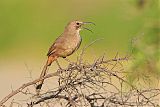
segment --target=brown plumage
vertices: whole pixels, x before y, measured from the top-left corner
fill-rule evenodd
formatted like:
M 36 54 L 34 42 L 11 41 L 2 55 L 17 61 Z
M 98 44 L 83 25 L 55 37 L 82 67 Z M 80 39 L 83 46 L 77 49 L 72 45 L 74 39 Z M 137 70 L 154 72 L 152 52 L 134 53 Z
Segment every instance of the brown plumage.
M 57 60 L 58 57 L 62 57 L 65 58 L 75 52 L 79 47 L 81 43 L 81 39 L 82 40 L 80 36 L 79 31 L 83 28 L 88 30 L 90 30 L 84 27 L 82 27 L 84 24 L 88 24 L 88 23 L 90 24 L 91 22 L 72 21 L 70 22 L 69 22 L 65 28 L 63 33 L 58 37 L 49 49 L 48 53 L 47 54 L 48 58 L 46 64 L 43 69 L 41 73 L 40 78 L 44 77 L 46 73 L 47 69 L 47 67 L 51 65 L 55 60 Z M 39 82 L 36 88 L 38 90 L 40 90 L 42 86 L 44 80 L 43 80 Z
M 77 49 L 78 49 L 81 42 L 81 38 L 79 33 L 81 25 L 82 22 L 78 21 L 73 21 L 71 22 L 66 26 L 64 31 L 62 35 L 57 38 L 50 48 L 47 54 L 48 58 L 48 65 L 52 65 L 50 64 L 59 57 L 66 57 L 70 55 Z M 78 25 L 76 24 L 79 23 Z

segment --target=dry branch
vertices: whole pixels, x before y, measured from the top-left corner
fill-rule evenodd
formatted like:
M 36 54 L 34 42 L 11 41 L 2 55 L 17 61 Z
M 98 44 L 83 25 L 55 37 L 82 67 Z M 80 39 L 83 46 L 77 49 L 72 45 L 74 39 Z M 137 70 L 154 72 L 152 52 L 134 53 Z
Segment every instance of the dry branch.
M 0 101 L 0 106 L 4 106 L 6 102 L 17 94 L 22 92 L 26 94 L 26 96 L 29 94 L 22 91 L 30 86 L 34 85 L 41 80 L 44 79 L 50 78 L 54 76 L 58 76 L 59 79 L 57 81 L 60 85 L 55 87 L 51 90 L 47 90 L 38 96 L 36 96 L 36 93 L 30 96 L 28 96 L 29 98 L 25 102 L 25 104 L 29 107 L 35 107 L 33 106 L 38 105 L 40 106 L 45 105 L 49 107 L 49 105 L 55 105 L 56 102 L 60 105 L 58 106 L 73 107 L 102 107 L 125 106 L 150 106 L 157 107 L 158 105 L 158 99 L 156 99 L 160 94 L 160 89 L 151 89 L 139 90 L 134 86 L 130 84 L 125 80 L 125 76 L 121 70 L 124 61 L 128 61 L 128 57 L 127 56 L 122 58 L 114 57 L 116 58 L 105 60 L 105 59 L 104 55 L 92 63 L 82 63 L 84 62 L 79 63 L 79 61 L 70 63 L 66 69 L 58 69 L 56 73 L 49 74 L 44 77 L 45 78 L 40 78 L 33 81 L 24 84 L 16 90 L 10 93 L 10 94 Z M 15 107 L 13 102 L 11 107 Z M 22 103 L 18 102 L 16 103 L 20 104 Z
M 52 73 L 45 76 L 46 77 L 40 78 L 35 80 L 24 84 L 17 89 L 13 91 L 8 95 L 0 101 L 0 106 L 1 106 L 8 100 L 15 95 L 21 92 L 22 92 L 23 89 L 26 88 L 31 85 L 34 85 L 38 82 L 44 79 L 46 79 L 57 75 L 57 71 L 56 73 Z

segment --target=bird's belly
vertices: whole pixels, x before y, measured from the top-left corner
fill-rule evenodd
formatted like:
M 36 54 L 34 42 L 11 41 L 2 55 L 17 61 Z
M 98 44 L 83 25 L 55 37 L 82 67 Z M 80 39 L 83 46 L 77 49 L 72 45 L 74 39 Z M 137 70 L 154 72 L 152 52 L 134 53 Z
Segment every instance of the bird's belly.
M 66 42 L 65 47 L 65 49 L 61 52 L 60 56 L 63 57 L 65 57 L 71 55 L 73 53 L 74 53 L 75 50 L 78 49 L 79 46 L 81 42 L 81 38 L 79 37 L 80 38 L 72 39 L 72 42 L 71 40 Z
M 60 54 L 61 57 L 66 57 L 72 54 L 73 52 L 73 50 L 72 49 L 69 49 L 65 50 L 62 52 Z

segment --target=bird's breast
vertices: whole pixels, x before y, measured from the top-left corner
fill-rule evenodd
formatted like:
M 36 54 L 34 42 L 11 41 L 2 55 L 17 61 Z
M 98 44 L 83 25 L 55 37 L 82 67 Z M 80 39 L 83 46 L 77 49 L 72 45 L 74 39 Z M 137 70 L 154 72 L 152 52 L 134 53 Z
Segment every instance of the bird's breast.
M 71 41 L 73 41 L 69 44 L 71 44 L 71 47 L 69 48 L 73 48 L 73 50 L 77 48 L 77 46 L 78 48 L 81 42 L 81 37 L 78 33 L 77 35 L 75 35 Z
M 79 47 L 81 43 L 81 37 L 78 33 L 78 35 L 71 36 L 67 38 L 67 45 L 66 43 L 67 47 L 66 47 L 68 51 L 71 51 L 69 53 L 71 54 L 72 53 L 79 48 Z
M 63 49 L 60 51 L 59 50 L 59 54 L 58 52 L 59 56 L 64 57 L 68 56 L 75 52 L 79 47 L 81 43 L 81 36 L 78 34 L 73 34 L 75 35 L 71 34 L 73 35 L 65 35 L 65 37 L 63 36 L 64 41 L 63 44 L 64 45 L 61 44 Z

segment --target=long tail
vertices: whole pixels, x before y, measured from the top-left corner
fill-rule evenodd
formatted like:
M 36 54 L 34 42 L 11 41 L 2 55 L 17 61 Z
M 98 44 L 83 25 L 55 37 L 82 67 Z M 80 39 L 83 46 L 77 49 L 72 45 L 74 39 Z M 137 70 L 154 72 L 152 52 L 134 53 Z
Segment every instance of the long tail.
M 40 78 L 42 78 L 46 75 L 48 67 L 49 66 L 51 65 L 53 61 L 54 61 L 59 57 L 55 56 L 49 56 L 45 65 L 43 68 L 42 72 L 41 73 Z M 36 87 L 37 94 L 38 93 L 39 93 L 42 87 L 44 80 L 43 78 L 38 84 Z
M 46 63 L 47 64 L 45 64 L 41 73 L 40 78 L 42 78 L 46 75 L 48 67 L 48 59 Z M 37 92 L 39 92 L 41 90 L 43 82 L 44 82 L 44 78 L 43 80 L 39 81 L 38 85 L 36 87 Z

